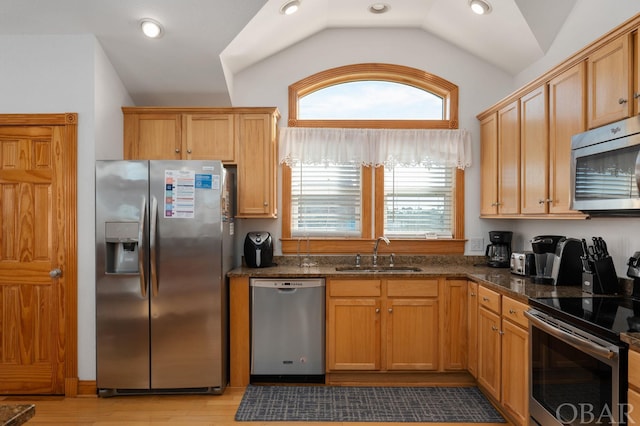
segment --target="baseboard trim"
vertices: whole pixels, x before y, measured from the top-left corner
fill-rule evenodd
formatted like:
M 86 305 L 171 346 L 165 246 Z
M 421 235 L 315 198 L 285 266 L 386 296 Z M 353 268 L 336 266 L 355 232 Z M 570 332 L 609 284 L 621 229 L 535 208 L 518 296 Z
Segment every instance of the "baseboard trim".
M 77 396 L 93 396 L 97 397 L 97 385 L 95 380 L 79 380 L 78 383 L 78 389 Z
M 325 374 L 325 383 L 329 385 L 380 385 L 387 386 L 391 385 L 400 386 L 474 386 L 476 383 L 475 379 L 467 372 L 442 373 L 423 372 L 333 372 Z

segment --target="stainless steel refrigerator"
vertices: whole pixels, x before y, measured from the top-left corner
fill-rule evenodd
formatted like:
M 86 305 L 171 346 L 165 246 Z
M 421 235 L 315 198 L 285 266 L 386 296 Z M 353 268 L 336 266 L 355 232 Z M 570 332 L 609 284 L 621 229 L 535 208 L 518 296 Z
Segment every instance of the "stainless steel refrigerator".
M 222 393 L 227 383 L 228 299 L 226 274 L 233 266 L 234 176 L 218 161 L 97 161 L 96 166 L 96 308 L 97 389 L 100 396 L 146 393 Z

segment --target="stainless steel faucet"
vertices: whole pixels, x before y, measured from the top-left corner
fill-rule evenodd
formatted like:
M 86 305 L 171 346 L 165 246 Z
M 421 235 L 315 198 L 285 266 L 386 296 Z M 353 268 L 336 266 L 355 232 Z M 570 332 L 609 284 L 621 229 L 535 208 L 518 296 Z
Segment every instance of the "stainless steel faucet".
M 378 247 L 379 243 L 381 240 L 385 242 L 388 246 L 390 243 L 389 239 L 383 236 L 380 236 L 376 241 L 374 246 L 373 253 L 373 267 L 377 267 Z

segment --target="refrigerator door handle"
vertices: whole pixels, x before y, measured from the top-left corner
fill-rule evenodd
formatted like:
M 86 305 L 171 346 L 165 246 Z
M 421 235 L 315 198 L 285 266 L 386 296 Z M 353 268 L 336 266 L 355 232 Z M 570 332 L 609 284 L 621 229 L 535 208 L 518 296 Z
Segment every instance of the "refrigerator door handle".
M 159 286 L 157 276 L 157 224 L 158 206 L 156 197 L 152 197 L 151 203 L 150 228 L 150 265 L 151 269 L 150 273 L 151 277 L 152 294 L 154 297 L 158 295 Z
M 138 242 L 138 264 L 140 279 L 140 286 L 141 296 L 146 299 L 147 296 L 147 290 L 145 270 L 145 242 L 144 238 L 145 226 L 147 210 L 147 202 L 146 197 L 142 197 L 142 201 L 140 217 L 139 223 Z

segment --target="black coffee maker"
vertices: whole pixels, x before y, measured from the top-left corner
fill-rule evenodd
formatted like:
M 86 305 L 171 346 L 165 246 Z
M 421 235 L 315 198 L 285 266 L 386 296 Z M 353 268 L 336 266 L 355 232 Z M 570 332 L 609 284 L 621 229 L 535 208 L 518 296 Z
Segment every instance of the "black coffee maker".
M 487 266 L 498 268 L 508 268 L 510 265 L 512 233 L 511 231 L 489 231 L 489 238 L 491 242 L 486 248 L 485 255 L 487 259 Z

